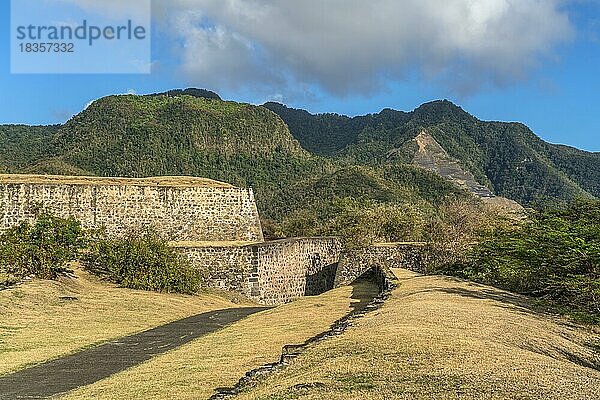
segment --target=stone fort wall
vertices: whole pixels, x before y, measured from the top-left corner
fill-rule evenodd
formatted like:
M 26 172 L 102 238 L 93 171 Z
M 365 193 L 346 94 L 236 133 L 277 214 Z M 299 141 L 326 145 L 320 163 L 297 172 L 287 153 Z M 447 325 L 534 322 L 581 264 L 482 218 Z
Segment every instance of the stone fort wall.
M 175 241 L 264 241 L 252 189 L 240 189 L 227 184 L 206 179 L 181 177 L 173 178 L 168 177 L 140 179 L 61 177 L 14 175 L 0 175 L 0 232 L 25 220 L 34 220 L 34 206 L 42 205 L 57 215 L 65 217 L 72 216 L 79 220 L 86 229 L 104 228 L 109 236 L 120 236 L 133 229 L 152 227 L 162 234 Z
M 377 271 L 397 267 L 413 269 L 419 268 L 423 246 L 416 244 L 392 244 L 375 246 L 366 249 L 343 252 L 341 241 L 337 238 L 301 238 L 264 242 L 259 217 L 252 190 L 236 188 L 228 184 L 200 178 L 168 177 L 142 179 L 0 175 L 0 232 L 27 220 L 32 221 L 35 217 L 35 207 L 41 205 L 57 215 L 65 217 L 71 216 L 79 220 L 86 229 L 105 229 L 108 236 L 117 237 L 135 229 L 151 227 L 171 240 L 173 246 L 197 268 L 205 272 L 210 287 L 239 292 L 260 303 L 267 305 L 279 305 L 306 295 L 317 295 L 335 287 L 349 284 L 369 270 Z
M 197 268 L 207 272 L 209 286 L 220 289 L 237 291 L 262 304 L 269 305 L 279 305 L 306 295 L 316 295 L 333 288 L 336 271 L 342 248 L 340 240 L 336 238 L 298 238 L 235 247 L 219 246 L 205 247 L 185 245 L 177 246 L 179 251 Z

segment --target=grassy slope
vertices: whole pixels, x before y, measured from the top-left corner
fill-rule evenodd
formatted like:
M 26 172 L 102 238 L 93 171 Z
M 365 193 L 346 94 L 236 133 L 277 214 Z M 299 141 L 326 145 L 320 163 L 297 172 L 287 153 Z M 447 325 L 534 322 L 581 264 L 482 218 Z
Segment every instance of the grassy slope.
M 116 399 L 163 399 L 167 398 L 188 399 L 205 399 L 212 395 L 216 387 L 231 387 L 248 371 L 268 363 L 278 361 L 283 346 L 287 344 L 298 344 L 326 330 L 335 321 L 348 313 L 352 304 L 362 297 L 372 297 L 377 290 L 375 285 L 369 282 L 361 282 L 352 287 L 343 287 L 315 297 L 306 297 L 286 305 L 254 315 L 223 330 L 206 336 L 180 348 L 116 375 L 86 387 L 78 389 L 63 397 L 70 400 L 95 398 Z
M 0 291 L 0 375 L 67 354 L 88 346 L 130 334 L 143 331 L 156 326 L 207 311 L 240 306 L 216 295 L 187 296 L 137 291 L 121 288 L 105 283 L 82 271 L 77 270 L 77 279 L 62 278 L 58 281 L 35 280 L 11 289 Z M 77 298 L 77 300 L 60 300 L 64 296 Z
M 600 368 L 600 355 L 588 345 L 600 342 L 600 335 L 533 312 L 527 299 L 492 288 L 443 277 L 419 277 L 407 271 L 397 270 L 401 285 L 382 309 L 361 319 L 343 335 L 314 346 L 288 368 L 268 378 L 236 399 L 361 399 L 457 399 L 462 398 L 485 399 L 594 399 L 600 397 L 600 370 L 586 367 L 593 364 Z

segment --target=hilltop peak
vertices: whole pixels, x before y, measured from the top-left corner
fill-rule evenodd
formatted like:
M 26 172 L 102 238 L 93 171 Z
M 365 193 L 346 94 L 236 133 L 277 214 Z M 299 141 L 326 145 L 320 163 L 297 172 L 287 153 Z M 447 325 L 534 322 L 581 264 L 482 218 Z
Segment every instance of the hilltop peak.
M 445 109 L 455 111 L 460 111 L 465 112 L 462 108 L 453 102 L 446 99 L 439 99 L 435 100 L 421 104 L 416 110 L 423 109 Z
M 460 119 L 475 119 L 474 117 L 459 106 L 448 100 L 443 99 L 425 103 L 413 111 L 416 118 L 428 123 L 434 123 L 445 120 L 446 121 Z
M 206 89 L 192 88 L 187 88 L 185 89 L 175 89 L 164 92 L 151 94 L 147 95 L 148 97 L 159 96 L 166 96 L 173 97 L 177 96 L 186 95 L 198 98 L 210 99 L 215 100 L 223 100 L 217 93 Z

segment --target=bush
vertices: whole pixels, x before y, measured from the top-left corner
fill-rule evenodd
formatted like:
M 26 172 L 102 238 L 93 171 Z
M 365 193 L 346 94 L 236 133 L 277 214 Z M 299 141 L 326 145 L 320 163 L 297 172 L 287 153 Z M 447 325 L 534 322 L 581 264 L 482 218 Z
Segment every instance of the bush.
M 477 281 L 545 300 L 576 313 L 586 313 L 593 319 L 600 320 L 600 200 L 579 200 L 562 207 L 548 207 L 532 211 L 528 220 L 512 228 L 506 227 L 494 231 L 482 237 L 469 256 L 467 262 L 456 264 L 448 271 Z
M 84 258 L 84 267 L 91 272 L 113 282 L 128 288 L 142 290 L 191 294 L 197 292 L 202 282 L 202 277 L 199 271 L 195 269 L 170 246 L 167 241 L 154 232 L 148 231 L 141 234 L 131 233 L 122 239 L 110 239 L 102 238 L 93 240 L 89 251 Z
M 423 239 L 428 244 L 424 247 L 422 255 L 421 272 L 427 274 L 447 272 L 449 266 L 464 265 L 468 260 L 469 253 L 476 242 L 495 229 L 514 225 L 514 219 L 510 219 L 476 199 L 462 199 L 450 197 L 440 205 L 434 214 L 430 216 L 425 225 Z
M 44 210 L 40 210 L 34 224 L 24 222 L 0 235 L 0 272 L 4 272 L 4 282 L 0 282 L 0 284 L 9 284 L 28 276 L 33 276 L 44 279 L 55 279 L 59 274 L 68 272 L 67 263 L 76 259 L 85 245 L 84 233 L 79 222 L 72 218 L 63 219 L 55 216 Z

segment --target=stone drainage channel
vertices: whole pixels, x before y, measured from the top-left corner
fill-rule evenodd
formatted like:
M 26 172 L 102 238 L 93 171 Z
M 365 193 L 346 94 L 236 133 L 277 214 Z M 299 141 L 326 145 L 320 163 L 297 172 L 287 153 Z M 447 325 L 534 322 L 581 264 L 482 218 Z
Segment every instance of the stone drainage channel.
M 366 306 L 356 309 L 344 317 L 333 323 L 329 330 L 313 337 L 301 344 L 284 346 L 282 352 L 279 362 L 267 364 L 246 373 L 238 382 L 235 386 L 227 388 L 220 388 L 216 389 L 216 393 L 209 398 L 209 400 L 221 400 L 230 398 L 239 394 L 245 390 L 253 387 L 262 379 L 274 373 L 283 369 L 289 365 L 299 356 L 311 346 L 315 345 L 328 339 L 343 334 L 352 324 L 352 322 L 380 308 L 384 305 L 385 301 L 389 299 L 394 289 L 398 286 L 396 278 L 390 270 L 385 267 L 377 267 L 373 268 L 369 273 L 374 275 L 380 290 L 378 295 L 369 302 Z

